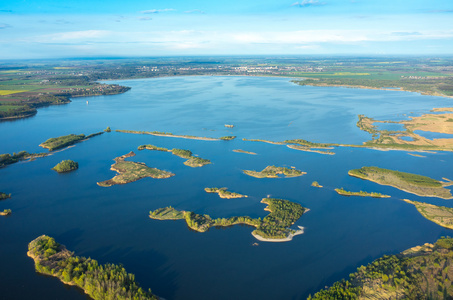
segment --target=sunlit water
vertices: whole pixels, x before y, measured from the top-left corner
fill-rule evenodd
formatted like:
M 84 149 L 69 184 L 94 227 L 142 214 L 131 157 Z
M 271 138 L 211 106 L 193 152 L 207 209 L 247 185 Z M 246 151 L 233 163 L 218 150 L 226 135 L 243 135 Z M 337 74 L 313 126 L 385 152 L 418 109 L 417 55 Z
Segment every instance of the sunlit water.
M 451 100 L 405 92 L 321 87 L 303 87 L 292 84 L 288 79 L 239 77 L 177 77 L 118 82 L 133 88 L 125 94 L 74 99 L 71 104 L 40 109 L 36 116 L 28 119 L 0 123 L 0 153 L 45 151 L 37 145 L 49 138 L 74 133 L 91 134 L 105 128 L 156 131 L 212 137 L 237 135 L 234 141 L 201 141 L 110 132 L 48 157 L 9 166 L 0 170 L 0 191 L 12 193 L 13 198 L 0 202 L 0 210 L 10 208 L 14 213 L 9 217 L 0 217 L 0 288 L 5 299 L 86 299 L 85 295 L 73 287 L 66 287 L 57 279 L 35 274 L 33 261 L 26 256 L 28 242 L 45 233 L 53 237 L 78 255 L 91 257 L 101 262 L 122 263 L 129 272 L 135 273 L 140 285 L 167 299 L 302 299 L 352 272 L 358 267 L 386 254 L 393 254 L 452 233 L 423 218 L 414 207 L 400 200 L 405 198 L 453 207 L 449 201 L 435 198 L 424 198 L 348 176 L 346 171 L 363 166 L 375 166 L 425 175 L 438 179 L 453 178 L 451 153 L 424 153 L 424 158 L 411 156 L 403 151 L 382 151 L 352 148 L 336 148 L 333 156 L 298 151 L 279 145 L 242 141 L 242 138 L 258 138 L 278 141 L 297 138 L 318 142 L 350 143 L 359 144 L 372 137 L 356 127 L 357 115 L 362 114 L 380 120 L 406 120 L 405 114 L 420 115 L 435 107 L 449 106 Z M 184 221 L 157 221 L 148 218 L 148 211 L 167 206 L 217 217 L 244 215 L 263 217 L 267 215 L 260 200 L 268 195 L 297 202 L 310 209 L 295 225 L 305 226 L 305 233 L 286 243 L 259 242 L 251 236 L 252 227 L 236 226 L 200 233 L 189 230 Z M 160 180 L 147 178 L 125 185 L 102 188 L 95 183 L 113 177 L 116 173 L 109 170 L 114 158 L 132 150 L 138 155 L 130 159 L 176 173 L 175 177 Z M 142 144 L 188 149 L 214 163 L 201 168 L 193 168 L 183 165 L 184 159 L 164 152 L 135 150 Z M 243 175 L 241 169 L 261 170 L 268 165 L 293 167 L 309 173 L 299 178 L 259 179 Z M 332 189 L 341 187 L 354 191 L 361 190 L 393 195 L 387 199 L 339 196 Z M 204 192 L 204 187 L 226 187 L 249 198 L 225 199 Z M 80 169 L 72 173 L 58 174 L 50 169 L 64 158 L 79 162 Z M 259 155 L 236 154 L 233 149 L 252 151 Z M 325 187 L 321 189 L 309 186 L 315 180 Z M 234 128 L 225 128 L 223 124 L 235 124 Z

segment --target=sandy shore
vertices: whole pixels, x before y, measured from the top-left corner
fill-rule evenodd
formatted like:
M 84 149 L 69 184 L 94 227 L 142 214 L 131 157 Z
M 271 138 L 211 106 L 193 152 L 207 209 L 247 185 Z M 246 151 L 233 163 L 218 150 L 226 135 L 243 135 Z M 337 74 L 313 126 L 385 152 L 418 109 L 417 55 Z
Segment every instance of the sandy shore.
M 295 233 L 290 233 L 288 236 L 288 237 L 281 239 L 276 239 L 264 238 L 252 232 L 252 234 L 257 240 L 265 242 L 287 242 L 292 240 L 294 236 L 299 235 L 304 233 L 304 227 L 300 226 L 298 226 L 299 230 L 296 230 Z M 307 209 L 305 212 L 308 211 Z

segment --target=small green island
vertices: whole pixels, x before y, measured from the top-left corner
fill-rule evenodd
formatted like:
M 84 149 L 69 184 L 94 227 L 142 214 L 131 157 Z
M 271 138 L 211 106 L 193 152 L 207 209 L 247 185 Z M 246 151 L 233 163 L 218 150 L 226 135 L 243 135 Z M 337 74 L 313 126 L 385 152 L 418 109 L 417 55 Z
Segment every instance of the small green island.
M 233 152 L 240 153 L 248 154 L 253 155 L 257 155 L 257 153 L 243 150 L 241 149 L 236 149 L 232 150 Z
M 3 192 L 0 192 L 0 200 L 4 200 L 10 198 L 11 198 L 11 194 L 7 194 Z
M 158 300 L 159 298 L 152 294 L 151 290 L 146 291 L 139 287 L 135 279 L 135 275 L 127 272 L 122 265 L 108 264 L 100 265 L 96 260 L 89 258 L 76 256 L 64 246 L 56 242 L 54 238 L 44 235 L 42 235 L 29 243 L 27 255 L 34 260 L 36 271 L 43 274 L 56 277 L 65 284 L 79 287 L 94 300 L 117 299 Z
M 54 167 L 51 169 L 59 173 L 63 173 L 72 171 L 78 169 L 78 163 L 71 160 L 63 160 Z
M 127 161 L 125 161 L 126 158 L 135 156 L 135 153 L 131 151 L 131 152 L 125 155 L 118 157 L 114 159 L 115 163 L 111 166 L 111 170 L 119 172 L 119 174 L 111 179 L 96 183 L 100 186 L 105 187 L 109 187 L 113 185 L 130 183 L 146 177 L 149 177 L 157 179 L 162 179 L 171 177 L 175 175 L 175 174 L 155 168 L 151 168 L 142 163 Z
M 11 215 L 12 212 L 11 209 L 4 209 L 4 210 L 2 213 L 0 210 L 0 216 L 7 216 Z
M 288 228 L 292 225 L 308 210 L 297 203 L 286 200 L 270 198 L 265 198 L 260 202 L 268 205 L 265 210 L 271 212 L 261 220 L 261 218 L 253 218 L 246 216 L 239 217 L 221 218 L 213 219 L 208 215 L 201 215 L 193 212 L 176 210 L 172 207 L 161 208 L 154 211 L 150 211 L 149 218 L 160 220 L 175 220 L 184 219 L 188 227 L 199 232 L 206 232 L 211 227 L 225 227 L 240 224 L 252 226 L 256 228 L 252 233 L 255 238 L 261 241 L 276 242 L 284 242 L 292 240 L 293 236 L 303 233 L 303 228 L 299 226 L 299 230 L 295 230 Z
M 157 151 L 170 152 L 174 155 L 188 159 L 183 163 L 186 165 L 192 167 L 201 167 L 208 164 L 212 164 L 210 160 L 201 158 L 196 156 L 193 156 L 193 153 L 189 150 L 183 149 L 179 149 L 175 148 L 171 150 L 163 147 L 159 147 L 152 145 L 148 144 L 146 145 L 142 145 L 138 147 L 138 150 L 145 150 Z
M 313 181 L 311 185 L 311 186 L 321 188 L 324 187 L 317 182 L 318 181 Z
M 247 195 L 243 195 L 238 193 L 227 191 L 227 188 L 205 188 L 204 190 L 208 193 L 216 193 L 218 194 L 220 198 L 232 199 L 233 198 L 239 198 L 248 197 Z
M 91 134 L 87 136 L 83 134 L 75 135 L 77 134 L 72 134 L 49 139 L 39 145 L 41 147 L 48 149 L 49 151 L 53 151 L 59 149 L 67 147 L 82 141 L 87 140 L 95 136 L 97 136 L 102 134 L 105 132 L 99 132 L 97 133 Z
M 236 136 L 222 136 L 221 138 L 220 136 L 220 140 L 227 141 L 232 140 L 236 138 Z
M 295 177 L 303 175 L 307 173 L 296 169 L 284 168 L 286 167 L 267 166 L 266 168 L 259 172 L 258 171 L 248 170 L 243 170 L 243 173 L 250 176 L 258 178 L 278 178 L 280 174 L 284 175 L 286 177 Z
M 346 299 L 435 299 L 453 299 L 453 287 L 452 283 L 453 273 L 453 239 L 443 237 L 434 244 L 427 243 L 422 246 L 413 247 L 397 255 L 386 255 L 365 266 L 359 267 L 355 273 L 350 274 L 348 280 L 344 279 L 335 283 L 329 288 L 320 291 L 313 296 L 309 296 L 307 300 Z
M 434 179 L 425 176 L 409 173 L 385 169 L 372 166 L 374 167 L 363 167 L 360 169 L 351 170 L 347 173 L 351 176 L 374 182 L 383 185 L 391 186 L 409 193 L 415 194 L 419 196 L 430 197 L 436 197 L 444 199 L 452 199 L 453 197 L 450 191 L 444 187 L 450 183 L 444 183 Z
M 21 151 L 17 153 L 14 153 L 11 155 L 7 153 L 5 154 L 0 154 L 0 168 L 4 167 L 8 165 L 16 163 L 20 161 L 27 160 L 32 160 L 39 157 L 44 157 L 50 155 L 47 153 L 29 153 L 25 151 Z
M 339 195 L 348 196 L 359 196 L 364 197 L 383 198 L 390 198 L 391 196 L 375 192 L 370 192 L 372 193 L 362 191 L 356 192 L 347 191 L 342 188 L 336 188 L 335 190 Z
M 415 206 L 418 211 L 422 216 L 431 221 L 441 226 L 446 228 L 453 229 L 453 208 L 439 206 L 427 203 L 408 200 L 409 199 L 404 199 L 404 201 Z

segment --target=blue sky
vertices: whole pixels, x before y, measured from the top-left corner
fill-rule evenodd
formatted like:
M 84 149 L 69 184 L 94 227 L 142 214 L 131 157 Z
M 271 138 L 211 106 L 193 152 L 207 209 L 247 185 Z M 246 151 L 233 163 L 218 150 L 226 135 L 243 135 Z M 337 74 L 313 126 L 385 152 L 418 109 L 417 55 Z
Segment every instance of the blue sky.
M 37 0 L 0 0 L 0 59 L 58 58 L 65 57 L 79 57 L 196 55 L 313 54 L 359 54 L 372 55 L 413 54 L 434 55 L 453 54 L 453 0 L 448 0 L 293 0 L 252 0 L 208 1 L 204 0 L 182 1 L 134 1 L 117 1 L 81 0 L 77 1 Z

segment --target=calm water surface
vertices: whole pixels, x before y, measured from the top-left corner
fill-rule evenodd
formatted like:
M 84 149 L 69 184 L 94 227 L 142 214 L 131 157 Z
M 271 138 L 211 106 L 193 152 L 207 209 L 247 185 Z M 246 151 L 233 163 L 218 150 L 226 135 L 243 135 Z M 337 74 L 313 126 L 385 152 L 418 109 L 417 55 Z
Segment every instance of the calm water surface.
M 403 151 L 382 151 L 338 147 L 333 156 L 297 151 L 283 146 L 242 141 L 242 137 L 276 140 L 299 138 L 319 142 L 350 143 L 360 144 L 372 137 L 356 127 L 357 115 L 361 114 L 381 120 L 406 120 L 406 114 L 421 115 L 434 107 L 451 106 L 451 100 L 407 92 L 295 86 L 286 79 L 239 77 L 176 77 L 170 78 L 122 81 L 118 82 L 133 88 L 123 95 L 76 98 L 71 104 L 40 109 L 36 116 L 28 119 L 0 123 L 0 153 L 44 151 L 37 145 L 49 138 L 74 133 L 90 134 L 106 128 L 157 131 L 213 137 L 236 134 L 238 139 L 227 142 L 201 141 L 110 132 L 48 157 L 9 166 L 0 170 L 0 191 L 12 193 L 13 198 L 0 202 L 0 210 L 11 207 L 13 216 L 0 218 L 0 287 L 3 299 L 87 299 L 77 288 L 64 286 L 58 279 L 35 274 L 33 261 L 26 256 L 28 242 L 42 234 L 51 235 L 78 255 L 89 256 L 102 262 L 122 263 L 136 278 L 142 286 L 167 299 L 305 299 L 309 294 L 346 276 L 358 267 L 386 254 L 393 254 L 453 233 L 425 219 L 411 206 L 399 199 L 406 198 L 452 207 L 450 201 L 434 198 L 424 198 L 348 176 L 346 171 L 363 166 L 376 166 L 425 175 L 438 179 L 453 178 L 453 156 L 449 153 L 426 153 L 424 158 L 411 156 Z M 268 195 L 297 202 L 310 209 L 295 225 L 305 226 L 305 233 L 286 243 L 260 243 L 251 236 L 252 227 L 237 226 L 200 233 L 189 230 L 184 221 L 157 221 L 148 218 L 148 211 L 167 206 L 220 217 L 240 215 L 263 218 L 267 214 L 260 200 Z M 114 158 L 132 150 L 138 155 L 130 159 L 176 173 L 174 177 L 162 180 L 146 178 L 126 185 L 103 188 L 95 184 L 116 175 L 109 170 Z M 201 168 L 183 166 L 184 159 L 168 153 L 136 150 L 140 144 L 151 144 L 164 147 L 189 149 L 201 157 L 209 159 L 214 163 Z M 242 174 L 243 169 L 260 170 L 268 165 L 293 166 L 308 173 L 302 177 L 283 179 L 257 179 Z M 390 194 L 393 198 L 383 199 L 338 196 L 332 189 L 339 187 L 354 191 L 362 190 Z M 217 195 L 204 193 L 204 187 L 225 187 L 250 197 L 240 199 L 220 199 Z M 68 174 L 58 174 L 49 169 L 65 158 L 79 162 L 80 169 Z M 256 156 L 232 152 L 233 148 L 257 152 Z M 326 188 L 320 189 L 309 186 L 315 180 Z M 223 124 L 234 124 L 235 128 L 225 128 Z

